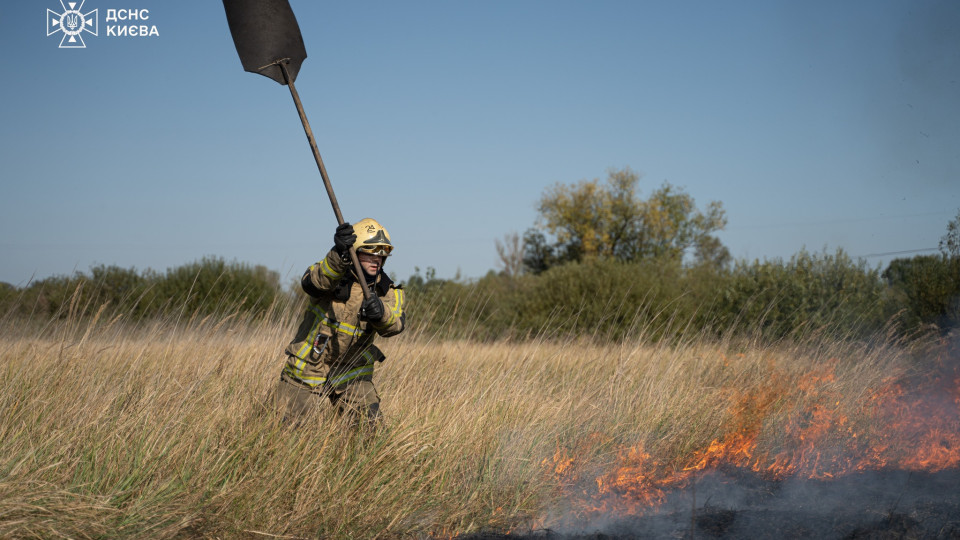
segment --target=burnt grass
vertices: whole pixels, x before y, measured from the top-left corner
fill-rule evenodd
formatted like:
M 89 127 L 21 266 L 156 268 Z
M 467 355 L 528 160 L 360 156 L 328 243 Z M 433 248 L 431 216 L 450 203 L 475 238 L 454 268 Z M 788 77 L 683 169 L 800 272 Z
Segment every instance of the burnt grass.
M 548 528 L 518 532 L 489 531 L 456 537 L 465 540 L 531 539 L 545 540 L 654 538 L 761 539 L 803 538 L 822 539 L 960 539 L 960 469 L 932 473 L 891 470 L 868 471 L 832 479 L 790 479 L 779 481 L 764 480 L 751 471 L 729 468 L 710 472 L 685 489 L 671 492 L 663 505 L 642 516 L 594 516 L 579 520 L 564 516 L 563 509 L 557 508 Z

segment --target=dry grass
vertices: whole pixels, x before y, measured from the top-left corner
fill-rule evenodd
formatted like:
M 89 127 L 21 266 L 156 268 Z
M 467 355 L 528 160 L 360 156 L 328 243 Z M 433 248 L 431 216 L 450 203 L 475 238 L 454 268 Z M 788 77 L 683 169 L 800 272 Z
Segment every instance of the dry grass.
M 462 534 L 486 528 L 505 529 L 536 521 L 564 495 L 557 456 L 576 456 L 579 474 L 602 474 L 621 460 L 624 449 L 640 445 L 664 467 L 680 470 L 696 461 L 710 442 L 737 430 L 755 430 L 759 450 L 775 456 L 787 442 L 790 422 L 813 402 L 828 400 L 868 437 L 872 418 L 864 400 L 907 368 L 906 356 L 895 348 L 818 343 L 772 346 L 691 339 L 674 345 L 646 343 L 641 329 L 631 341 L 613 346 L 577 340 L 480 343 L 443 341 L 413 332 L 380 342 L 388 358 L 375 374 L 387 421 L 375 434 L 347 430 L 328 409 L 297 430 L 283 424 L 273 410 L 270 397 L 281 367 L 280 353 L 295 326 L 290 319 L 256 324 L 235 319 L 129 325 L 114 320 L 79 321 L 68 317 L 42 326 L 3 321 L 0 361 L 0 537 L 143 537 L 358 538 Z

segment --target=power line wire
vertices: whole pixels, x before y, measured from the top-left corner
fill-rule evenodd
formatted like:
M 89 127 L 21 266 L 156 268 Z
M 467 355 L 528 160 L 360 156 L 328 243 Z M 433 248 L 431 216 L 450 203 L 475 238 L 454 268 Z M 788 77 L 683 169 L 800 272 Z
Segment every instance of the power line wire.
M 857 258 L 866 258 L 888 256 L 893 255 L 910 254 L 927 252 L 940 250 L 937 248 L 924 248 L 922 249 L 910 250 L 889 252 L 879 253 L 875 253 L 863 255 L 858 256 Z
M 817 221 L 809 220 L 797 222 L 788 222 L 772 223 L 756 225 L 746 225 L 727 227 L 727 230 L 761 229 L 772 228 L 784 228 L 810 226 L 827 225 L 881 221 L 896 219 L 922 217 L 949 214 L 953 212 L 951 209 L 946 211 L 939 211 L 909 214 L 890 215 L 869 217 L 841 218 Z

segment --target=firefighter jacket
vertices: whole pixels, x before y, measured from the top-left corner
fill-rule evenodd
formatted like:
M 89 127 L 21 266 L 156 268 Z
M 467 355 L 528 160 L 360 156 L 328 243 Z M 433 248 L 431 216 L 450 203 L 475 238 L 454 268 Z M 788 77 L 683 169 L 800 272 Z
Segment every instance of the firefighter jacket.
M 377 335 L 388 337 L 400 333 L 405 326 L 404 291 L 394 284 L 386 274 L 379 272 L 376 283 L 369 289 L 380 298 L 384 306 L 384 317 L 378 321 L 361 321 L 358 316 L 363 299 L 363 292 L 350 265 L 340 257 L 336 251 L 331 250 L 324 259 L 309 267 L 301 279 L 301 286 L 310 299 L 295 337 L 285 350 L 288 358 L 282 373 L 312 388 L 323 386 L 337 391 L 354 380 L 371 380 L 375 361 L 383 360 L 383 355 L 372 343 Z

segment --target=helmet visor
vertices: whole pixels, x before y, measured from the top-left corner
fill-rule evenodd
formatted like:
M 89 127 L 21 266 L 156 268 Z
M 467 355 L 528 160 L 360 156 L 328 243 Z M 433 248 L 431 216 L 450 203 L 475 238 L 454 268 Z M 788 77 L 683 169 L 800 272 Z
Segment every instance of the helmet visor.
M 360 246 L 356 248 L 358 252 L 366 253 L 374 255 L 383 256 L 389 256 L 393 248 L 391 245 L 377 244 L 379 245 L 365 246 Z

